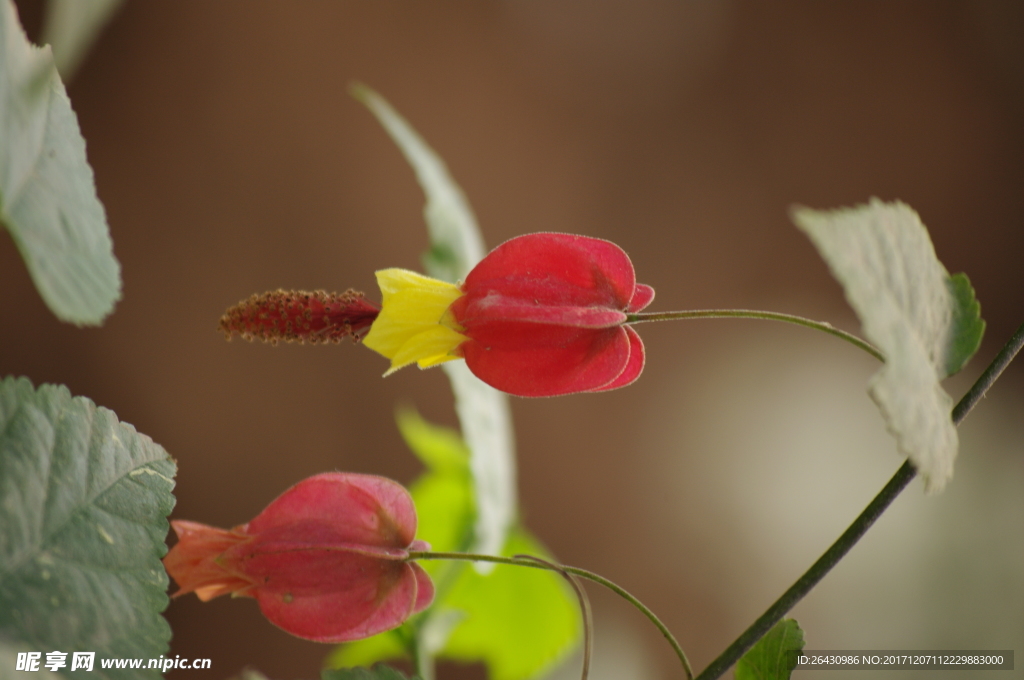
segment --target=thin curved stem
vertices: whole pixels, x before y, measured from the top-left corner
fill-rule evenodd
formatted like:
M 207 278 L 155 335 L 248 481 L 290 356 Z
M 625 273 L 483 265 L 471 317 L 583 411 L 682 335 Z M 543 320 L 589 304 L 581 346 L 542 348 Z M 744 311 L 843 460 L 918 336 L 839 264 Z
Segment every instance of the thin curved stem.
M 625 323 L 629 324 L 653 321 L 678 320 L 705 318 L 740 318 L 777 321 L 803 326 L 824 332 L 844 340 L 866 352 L 880 361 L 886 361 L 881 352 L 873 346 L 855 335 L 836 328 L 826 322 L 821 322 L 793 315 L 766 311 L 731 309 L 713 309 L 711 310 L 694 310 L 667 312 L 643 312 L 628 314 Z
M 593 572 L 580 568 L 534 561 L 528 558 L 508 557 L 467 553 L 418 551 L 409 551 L 409 560 L 457 560 L 476 561 L 544 569 L 557 572 L 565 572 L 597 583 L 607 588 L 629 602 L 653 623 L 672 647 L 683 666 L 687 680 L 693 680 L 692 668 L 681 646 L 665 625 L 651 610 L 638 599 L 623 588 L 608 579 Z
M 892 478 L 849 527 L 803 575 L 716 659 L 697 676 L 696 680 L 713 680 L 720 677 L 735 663 L 823 578 L 852 548 L 916 475 L 916 470 L 908 459 L 899 469 Z M 993 361 L 953 409 L 952 420 L 959 425 L 1024 345 L 1024 324 L 1022 324 Z
M 578 578 L 559 565 L 541 558 L 525 554 L 516 554 L 513 558 L 530 560 L 545 565 L 550 569 L 559 573 L 568 582 L 575 592 L 580 608 L 583 621 L 584 635 L 584 644 L 581 680 L 588 680 L 592 656 L 593 638 L 593 621 L 591 609 L 588 597 Z

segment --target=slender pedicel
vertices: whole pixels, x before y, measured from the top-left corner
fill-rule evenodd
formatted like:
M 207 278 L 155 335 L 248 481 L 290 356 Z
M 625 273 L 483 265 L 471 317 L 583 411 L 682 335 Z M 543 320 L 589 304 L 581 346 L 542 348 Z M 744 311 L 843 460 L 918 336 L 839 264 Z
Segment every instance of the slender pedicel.
M 568 573 L 597 583 L 607 588 L 629 602 L 654 624 L 673 648 L 683 667 L 688 680 L 693 680 L 692 669 L 683 649 L 662 621 L 645 605 L 638 599 L 623 588 L 606 578 L 584 569 L 563 565 L 551 565 L 546 562 L 537 562 L 536 558 L 510 557 L 451 552 L 408 551 L 410 560 L 458 560 L 487 562 L 545 569 Z

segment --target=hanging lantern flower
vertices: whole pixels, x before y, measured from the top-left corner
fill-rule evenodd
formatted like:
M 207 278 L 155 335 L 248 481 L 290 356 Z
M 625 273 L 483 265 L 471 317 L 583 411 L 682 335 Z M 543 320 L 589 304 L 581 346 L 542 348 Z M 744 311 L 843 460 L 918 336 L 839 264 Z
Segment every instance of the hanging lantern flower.
M 601 239 L 558 233 L 535 233 L 514 238 L 497 247 L 472 269 L 462 284 L 452 284 L 403 269 L 387 269 L 376 272 L 384 303 L 379 308 L 352 290 L 340 295 L 281 291 L 253 297 L 226 312 L 220 326 L 229 337 L 236 332 L 248 339 L 318 342 L 348 336 L 392 360 L 387 375 L 414 362 L 423 368 L 462 358 L 476 376 L 493 387 L 518 396 L 536 397 L 609 390 L 633 383 L 644 368 L 644 346 L 638 334 L 627 324 L 628 316 L 645 308 L 655 296 L 652 287 L 636 283 L 633 265 L 621 247 Z
M 276 625 L 298 637 L 330 643 L 361 639 L 396 627 L 431 603 L 434 590 L 428 575 L 419 565 L 408 561 L 408 550 L 428 550 L 426 543 L 414 540 L 416 517 L 411 497 L 400 484 L 381 477 L 347 473 L 325 473 L 303 480 L 282 494 L 251 522 L 226 530 L 184 520 L 171 521 L 179 540 L 163 560 L 167 571 L 181 587 L 175 597 L 194 591 L 203 602 L 224 594 L 255 598 L 265 616 Z
M 634 382 L 644 367 L 644 346 L 638 334 L 626 324 L 627 314 L 640 311 L 654 299 L 654 289 L 636 282 L 633 267 L 627 255 L 617 246 L 604 240 L 567 234 L 537 233 L 512 239 L 492 250 L 458 286 L 400 269 L 388 269 L 376 273 L 383 295 L 383 308 L 363 342 L 392 361 L 388 374 L 413 362 L 423 368 L 463 357 L 474 375 L 496 388 L 520 396 L 547 396 L 614 389 Z

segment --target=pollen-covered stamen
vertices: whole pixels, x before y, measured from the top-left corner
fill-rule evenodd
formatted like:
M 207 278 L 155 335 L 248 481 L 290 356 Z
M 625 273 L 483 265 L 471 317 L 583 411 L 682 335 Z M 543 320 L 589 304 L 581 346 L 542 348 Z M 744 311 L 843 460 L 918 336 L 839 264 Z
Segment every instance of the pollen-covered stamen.
M 280 290 L 254 295 L 227 310 L 220 320 L 219 328 L 229 339 L 236 333 L 248 341 L 259 339 L 276 345 L 278 341 L 317 344 L 331 342 L 337 344 L 346 336 L 357 342 L 367 333 L 380 312 L 380 306 L 365 299 L 363 293 L 350 289 L 341 294 L 319 290 L 310 292 Z

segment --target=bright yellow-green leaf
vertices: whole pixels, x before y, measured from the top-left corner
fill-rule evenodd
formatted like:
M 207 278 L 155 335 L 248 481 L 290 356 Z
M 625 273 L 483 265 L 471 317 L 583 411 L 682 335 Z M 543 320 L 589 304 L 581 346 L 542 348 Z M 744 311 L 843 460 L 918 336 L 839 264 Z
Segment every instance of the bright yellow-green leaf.
M 331 669 L 344 669 L 359 666 L 369 666 L 382 661 L 408 658 L 409 656 L 404 634 L 401 630 L 392 630 L 355 642 L 342 645 L 335 648 L 325 661 L 325 666 Z
M 565 659 L 580 639 L 581 627 L 578 601 L 563 578 L 556 572 L 500 564 L 489 574 L 484 575 L 470 569 L 464 570 L 441 606 L 458 611 L 465 617 L 452 631 L 440 658 L 471 662 L 481 661 L 488 665 L 490 680 L 524 680 L 540 676 Z M 551 560 L 546 550 L 524 528 L 513 531 L 502 555 L 527 554 Z
M 741 658 L 737 664 L 735 672 L 735 680 L 789 680 L 797 660 L 797 653 L 804 648 L 803 633 L 796 621 L 792 619 L 783 619 L 778 623 Z
M 423 419 L 414 409 L 401 409 L 397 415 L 397 424 L 402 437 L 413 452 L 426 466 L 429 474 L 433 473 L 469 475 L 469 451 L 457 432 L 450 428 L 434 425 Z
M 424 420 L 414 411 L 400 411 L 398 418 L 399 429 L 408 445 L 427 467 L 427 471 L 411 485 L 410 490 L 416 506 L 418 519 L 417 538 L 430 544 L 434 551 L 462 551 L 467 549 L 471 541 L 475 515 L 471 472 L 469 468 L 469 453 L 456 431 L 433 425 Z M 425 561 L 422 565 L 433 576 L 455 565 L 437 561 Z

